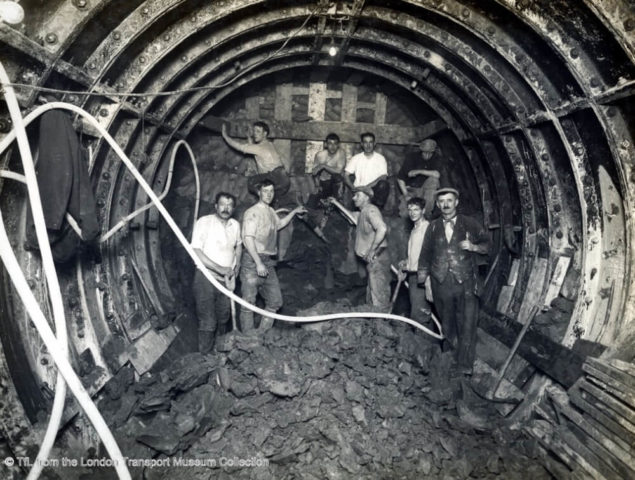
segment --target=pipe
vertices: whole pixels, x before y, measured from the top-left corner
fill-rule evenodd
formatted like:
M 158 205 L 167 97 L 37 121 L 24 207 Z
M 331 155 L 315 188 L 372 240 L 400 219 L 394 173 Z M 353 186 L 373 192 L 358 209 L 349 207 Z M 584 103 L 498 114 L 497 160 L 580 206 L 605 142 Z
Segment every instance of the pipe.
M 58 343 L 57 347 L 61 356 L 67 356 L 68 340 L 63 300 L 49 242 L 35 170 L 34 163 L 16 95 L 13 88 L 5 85 L 4 90 L 4 96 L 14 127 L 16 134 L 27 186 L 29 203 L 31 210 L 37 239 L 41 255 L 43 268 L 48 286 Z M 29 480 L 37 479 L 49 454 L 58 432 L 63 413 L 66 394 L 66 385 L 63 378 L 58 373 L 56 380 L 55 394 L 48 425 L 34 465 L 28 476 Z M 4 84 L 11 82 L 1 61 L 0 64 L 0 82 Z

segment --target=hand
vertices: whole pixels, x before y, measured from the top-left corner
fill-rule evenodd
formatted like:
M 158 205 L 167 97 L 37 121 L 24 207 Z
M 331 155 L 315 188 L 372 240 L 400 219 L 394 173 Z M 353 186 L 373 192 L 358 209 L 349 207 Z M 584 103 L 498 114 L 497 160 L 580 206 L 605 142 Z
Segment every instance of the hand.
M 413 170 L 409 171 L 408 174 L 407 174 L 409 178 L 412 178 L 419 175 L 420 174 L 419 170 Z
M 373 251 L 374 252 L 369 252 L 363 257 L 364 259 L 367 263 L 371 263 L 375 260 L 376 256 L 375 252 Z
M 327 203 L 333 204 L 335 199 L 333 198 L 335 197 L 330 196 L 328 197 L 324 200 Z
M 237 276 L 240 270 L 240 264 L 238 263 L 234 266 L 232 276 Z
M 460 241 L 458 245 L 463 250 L 472 251 L 474 246 L 474 244 L 470 241 L 466 239 L 467 240 Z
M 303 214 L 308 213 L 307 209 L 303 206 L 299 206 L 294 209 L 294 210 L 296 213 L 297 214 Z
M 397 272 L 397 277 L 400 282 L 402 282 L 406 279 L 407 275 L 407 274 L 405 271 L 401 270 Z
M 222 125 L 221 131 L 223 135 L 227 135 L 227 126 L 224 122 Z
M 267 267 L 262 263 L 260 261 L 257 265 L 257 275 L 261 277 L 265 277 L 268 275 L 268 271 Z
M 225 285 L 228 290 L 233 291 L 235 290 L 236 285 L 235 276 L 230 276 L 226 275 L 225 278 Z
M 426 272 L 422 271 L 418 271 L 417 274 L 417 283 L 420 284 L 424 284 L 426 281 L 428 276 Z
M 407 269 L 407 260 L 403 259 L 404 260 L 399 261 L 398 265 L 398 269 L 404 271 Z

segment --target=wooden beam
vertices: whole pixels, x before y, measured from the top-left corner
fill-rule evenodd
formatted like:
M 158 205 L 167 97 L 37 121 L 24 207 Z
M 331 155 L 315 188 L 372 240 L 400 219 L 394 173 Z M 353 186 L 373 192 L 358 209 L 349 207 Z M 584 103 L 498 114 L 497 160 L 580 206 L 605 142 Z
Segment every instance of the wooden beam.
M 332 122 L 322 121 L 296 122 L 286 120 L 267 121 L 271 131 L 271 137 L 275 139 L 323 141 L 328 133 L 334 132 L 338 134 L 342 142 L 351 143 L 359 143 L 361 133 L 367 131 L 374 132 L 378 143 L 392 145 L 411 145 L 418 144 L 420 140 L 436 134 L 448 128 L 444 122 L 438 120 L 427 123 L 419 127 L 404 127 L 396 125 L 383 125 L 378 130 L 375 125 L 371 123 Z M 228 124 L 228 131 L 231 136 L 244 138 L 248 127 L 254 120 L 239 120 L 225 121 L 219 117 L 207 116 L 198 125 L 218 133 L 223 122 Z
M 554 379 L 567 388 L 571 387 L 582 374 L 582 367 L 585 357 L 539 333 L 530 328 L 527 332 L 517 351 L 518 354 L 533 365 L 539 370 Z M 513 345 L 522 327 L 520 323 L 487 307 L 482 306 L 479 327 L 509 347 Z

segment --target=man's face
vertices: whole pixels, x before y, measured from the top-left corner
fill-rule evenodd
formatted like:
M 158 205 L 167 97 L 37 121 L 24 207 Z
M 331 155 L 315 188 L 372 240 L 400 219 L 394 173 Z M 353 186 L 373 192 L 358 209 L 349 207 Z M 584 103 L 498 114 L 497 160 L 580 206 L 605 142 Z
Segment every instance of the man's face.
M 232 199 L 223 196 L 219 198 L 219 201 L 215 205 L 215 209 L 218 216 L 223 219 L 226 220 L 231 217 L 234 210 L 234 203 Z
M 367 198 L 368 198 L 366 194 L 360 191 L 358 191 L 354 193 L 353 197 L 353 201 L 354 205 L 358 208 L 361 208 L 365 203 Z
M 457 197 L 454 193 L 449 192 L 441 194 L 437 197 L 437 207 L 441 210 L 442 214 L 445 218 L 449 218 L 453 217 L 456 213 L 457 208 L 459 201 Z
M 254 126 L 253 129 L 253 139 L 255 143 L 259 143 L 263 141 L 267 136 L 264 129 L 260 126 Z
M 424 160 L 428 160 L 433 156 L 434 152 L 435 151 L 428 151 L 422 150 L 421 153 L 421 155 Z
M 269 186 L 264 186 L 259 189 L 259 196 L 260 200 L 269 205 L 273 201 L 274 195 L 274 186 L 272 185 L 267 185 Z
M 338 151 L 339 147 L 339 141 L 331 139 L 327 140 L 325 145 L 327 150 L 330 155 L 333 155 Z
M 368 155 L 372 154 L 374 150 L 375 144 L 375 142 L 372 137 L 368 136 L 366 136 L 361 139 L 361 145 L 364 153 Z
M 416 222 L 421 219 L 423 211 L 419 206 L 415 204 L 410 204 L 412 205 L 408 205 L 408 214 L 411 221 Z

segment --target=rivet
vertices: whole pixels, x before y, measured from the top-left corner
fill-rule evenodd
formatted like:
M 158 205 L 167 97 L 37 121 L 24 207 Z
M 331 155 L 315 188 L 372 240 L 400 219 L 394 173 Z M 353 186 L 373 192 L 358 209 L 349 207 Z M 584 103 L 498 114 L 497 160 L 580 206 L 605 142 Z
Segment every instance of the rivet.
M 559 239 L 562 239 L 563 238 L 563 234 L 562 231 L 558 230 L 556 233 L 556 237 Z
M 429 50 L 424 50 L 423 54 L 425 58 L 429 58 L 430 56 L 431 55 Z
M 85 8 L 88 4 L 87 0 L 76 0 L 73 2 L 76 7 L 81 9 Z
M 163 39 L 165 42 L 169 42 L 171 40 L 171 36 L 167 33 L 163 35 Z
M 110 114 L 109 113 L 108 109 L 104 108 L 101 108 L 99 112 L 100 116 L 105 117 L 106 117 Z
M 484 67 L 484 71 L 489 72 L 491 71 L 491 69 L 490 65 L 485 65 Z
M 562 208 L 560 204 L 556 204 L 554 205 L 554 209 L 556 212 L 560 212 L 562 209 Z
M 461 12 L 461 15 L 465 18 L 469 17 L 470 13 L 469 9 L 465 8 L 463 8 Z
M 92 70 L 96 69 L 96 64 L 93 62 L 91 62 L 88 66 L 89 69 Z
M 490 36 L 495 34 L 495 28 L 492 26 L 488 26 L 486 31 Z
M 113 36 L 114 40 L 119 41 L 121 38 L 121 33 L 117 31 L 113 33 Z
M 181 56 L 181 61 L 183 62 L 187 62 L 188 58 L 186 55 L 182 55 L 184 56 Z
M 46 357 L 42 357 L 40 361 L 41 365 L 48 365 L 49 362 L 47 358 Z
M 141 56 L 140 58 L 139 56 L 139 61 L 141 64 L 145 64 L 147 60 L 145 56 Z
M 103 208 L 105 204 L 105 201 L 101 199 L 99 201 L 98 199 L 96 203 L 99 208 Z
M 610 117 L 614 117 L 616 114 L 617 113 L 615 108 L 613 107 L 609 107 L 607 111 L 607 115 Z
M 110 179 L 111 176 L 109 172 L 108 173 L 107 171 L 102 174 L 102 178 L 107 179 L 105 180 Z
M 590 79 L 590 83 L 591 87 L 595 88 L 599 87 L 600 83 L 597 77 L 593 77 Z
M 57 35 L 56 34 L 51 32 L 51 33 L 46 34 L 45 39 L 46 43 L 53 44 L 57 43 L 58 39 Z
M 578 147 L 575 149 L 575 153 L 580 156 L 582 156 L 584 153 L 584 148 L 582 147 Z
M 149 13 L 149 9 L 148 7 L 144 7 L 141 12 L 144 15 L 148 15 Z
M 624 21 L 624 27 L 626 31 L 632 31 L 635 27 L 635 20 L 632 18 L 630 18 Z
M 570 56 L 574 59 L 577 59 L 579 56 L 579 52 L 577 48 L 573 48 L 570 52 Z

